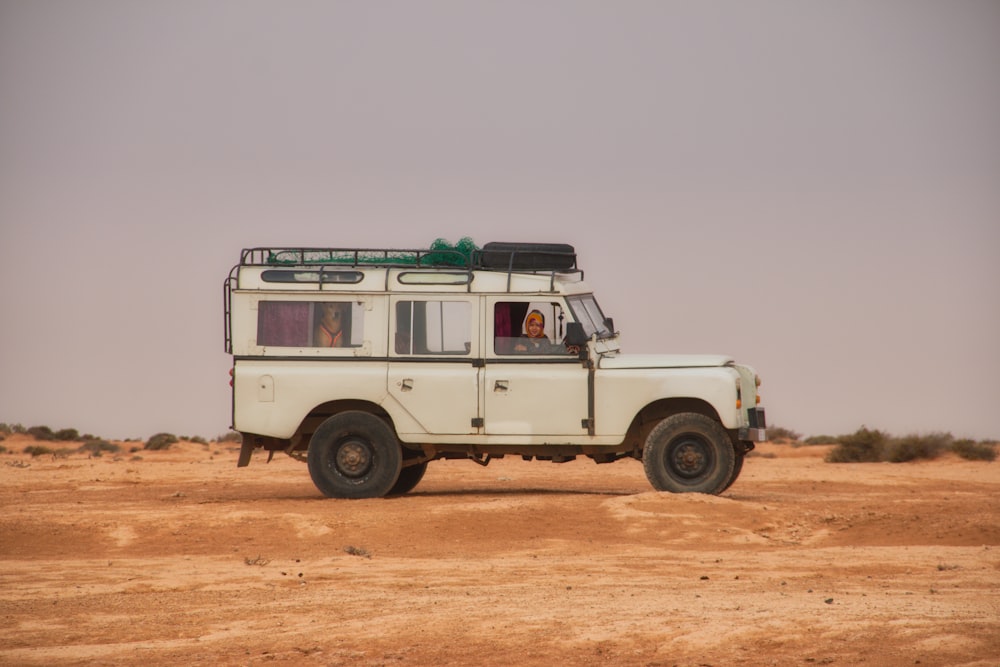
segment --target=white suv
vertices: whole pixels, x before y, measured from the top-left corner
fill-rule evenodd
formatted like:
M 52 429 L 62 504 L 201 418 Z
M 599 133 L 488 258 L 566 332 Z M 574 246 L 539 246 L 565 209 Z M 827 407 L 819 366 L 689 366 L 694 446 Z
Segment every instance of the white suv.
M 651 486 L 660 491 L 721 493 L 737 479 L 746 453 L 765 438 L 765 414 L 756 391 L 760 381 L 754 370 L 723 355 L 629 355 L 619 352 L 619 336 L 585 283 L 572 246 L 560 244 L 487 243 L 483 248 L 408 250 L 378 249 L 246 248 L 224 284 L 225 347 L 232 356 L 232 428 L 244 435 L 238 466 L 248 466 L 253 450 L 281 451 L 306 463 L 314 483 L 325 496 L 347 499 L 406 493 L 418 484 L 431 460 L 465 457 L 483 465 L 506 454 L 564 463 L 582 454 L 601 464 L 627 457 L 642 460 Z

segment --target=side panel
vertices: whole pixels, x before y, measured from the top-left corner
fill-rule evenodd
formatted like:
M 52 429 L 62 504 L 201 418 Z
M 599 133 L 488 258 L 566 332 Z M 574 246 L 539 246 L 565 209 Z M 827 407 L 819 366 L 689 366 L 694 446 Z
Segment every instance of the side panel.
M 281 438 L 290 438 L 310 411 L 317 406 L 330 401 L 345 399 L 358 399 L 380 404 L 386 400 L 384 362 L 331 359 L 275 360 L 263 359 L 238 359 L 234 366 L 234 428 L 239 431 Z
M 479 356 L 479 297 L 470 295 L 455 296 L 438 294 L 431 295 L 411 294 L 390 297 L 390 339 L 387 387 L 390 403 L 394 403 L 410 417 L 409 426 L 402 422 L 397 424 L 398 433 L 405 442 L 427 435 L 473 435 L 482 432 L 477 422 L 481 416 L 479 397 L 481 366 L 474 362 Z
M 490 360 L 485 367 L 485 418 L 486 434 L 493 436 L 544 436 L 543 442 L 550 444 L 580 443 L 587 437 L 588 397 L 588 371 L 578 362 L 542 362 L 527 364 Z
M 595 422 L 597 435 L 623 435 L 627 430 L 632 419 L 643 407 L 660 399 L 677 398 L 694 398 L 703 400 L 713 406 L 726 428 L 733 429 L 743 425 L 740 412 L 736 407 L 736 381 L 739 376 L 734 369 L 726 367 L 709 368 L 621 369 L 597 369 L 595 381 Z
M 411 417 L 414 428 L 406 431 L 402 424 L 398 425 L 400 437 L 405 441 L 428 434 L 477 434 L 481 430 L 473 424 L 473 420 L 479 417 L 478 393 L 480 369 L 474 367 L 471 362 L 459 363 L 429 363 L 392 361 L 389 365 L 387 384 L 390 399 Z M 391 413 L 390 405 L 386 404 L 385 408 Z

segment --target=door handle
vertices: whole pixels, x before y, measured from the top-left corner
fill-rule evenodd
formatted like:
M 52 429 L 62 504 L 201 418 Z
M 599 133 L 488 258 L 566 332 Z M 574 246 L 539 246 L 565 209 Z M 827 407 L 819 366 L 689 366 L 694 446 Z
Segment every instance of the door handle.
M 413 386 L 413 379 L 407 378 L 402 380 L 398 383 L 402 391 L 408 391 L 412 390 Z
M 496 380 L 494 386 L 494 392 L 504 392 L 508 391 L 509 387 L 509 381 L 505 380 Z

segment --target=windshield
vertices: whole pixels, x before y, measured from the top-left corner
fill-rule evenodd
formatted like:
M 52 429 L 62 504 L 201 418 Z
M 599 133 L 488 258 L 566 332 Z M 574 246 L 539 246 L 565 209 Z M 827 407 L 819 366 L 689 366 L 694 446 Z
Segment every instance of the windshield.
M 606 318 L 592 295 L 567 297 L 567 303 L 571 310 L 575 319 L 583 325 L 584 332 L 588 338 L 596 333 L 599 339 L 613 336 Z

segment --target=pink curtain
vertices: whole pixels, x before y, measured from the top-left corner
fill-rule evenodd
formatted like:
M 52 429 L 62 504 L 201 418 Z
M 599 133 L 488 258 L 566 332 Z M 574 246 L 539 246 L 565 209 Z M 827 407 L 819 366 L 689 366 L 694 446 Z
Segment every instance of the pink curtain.
M 257 345 L 264 346 L 301 347 L 310 345 L 310 304 L 305 302 L 279 302 L 263 301 L 259 303 L 257 337 Z

